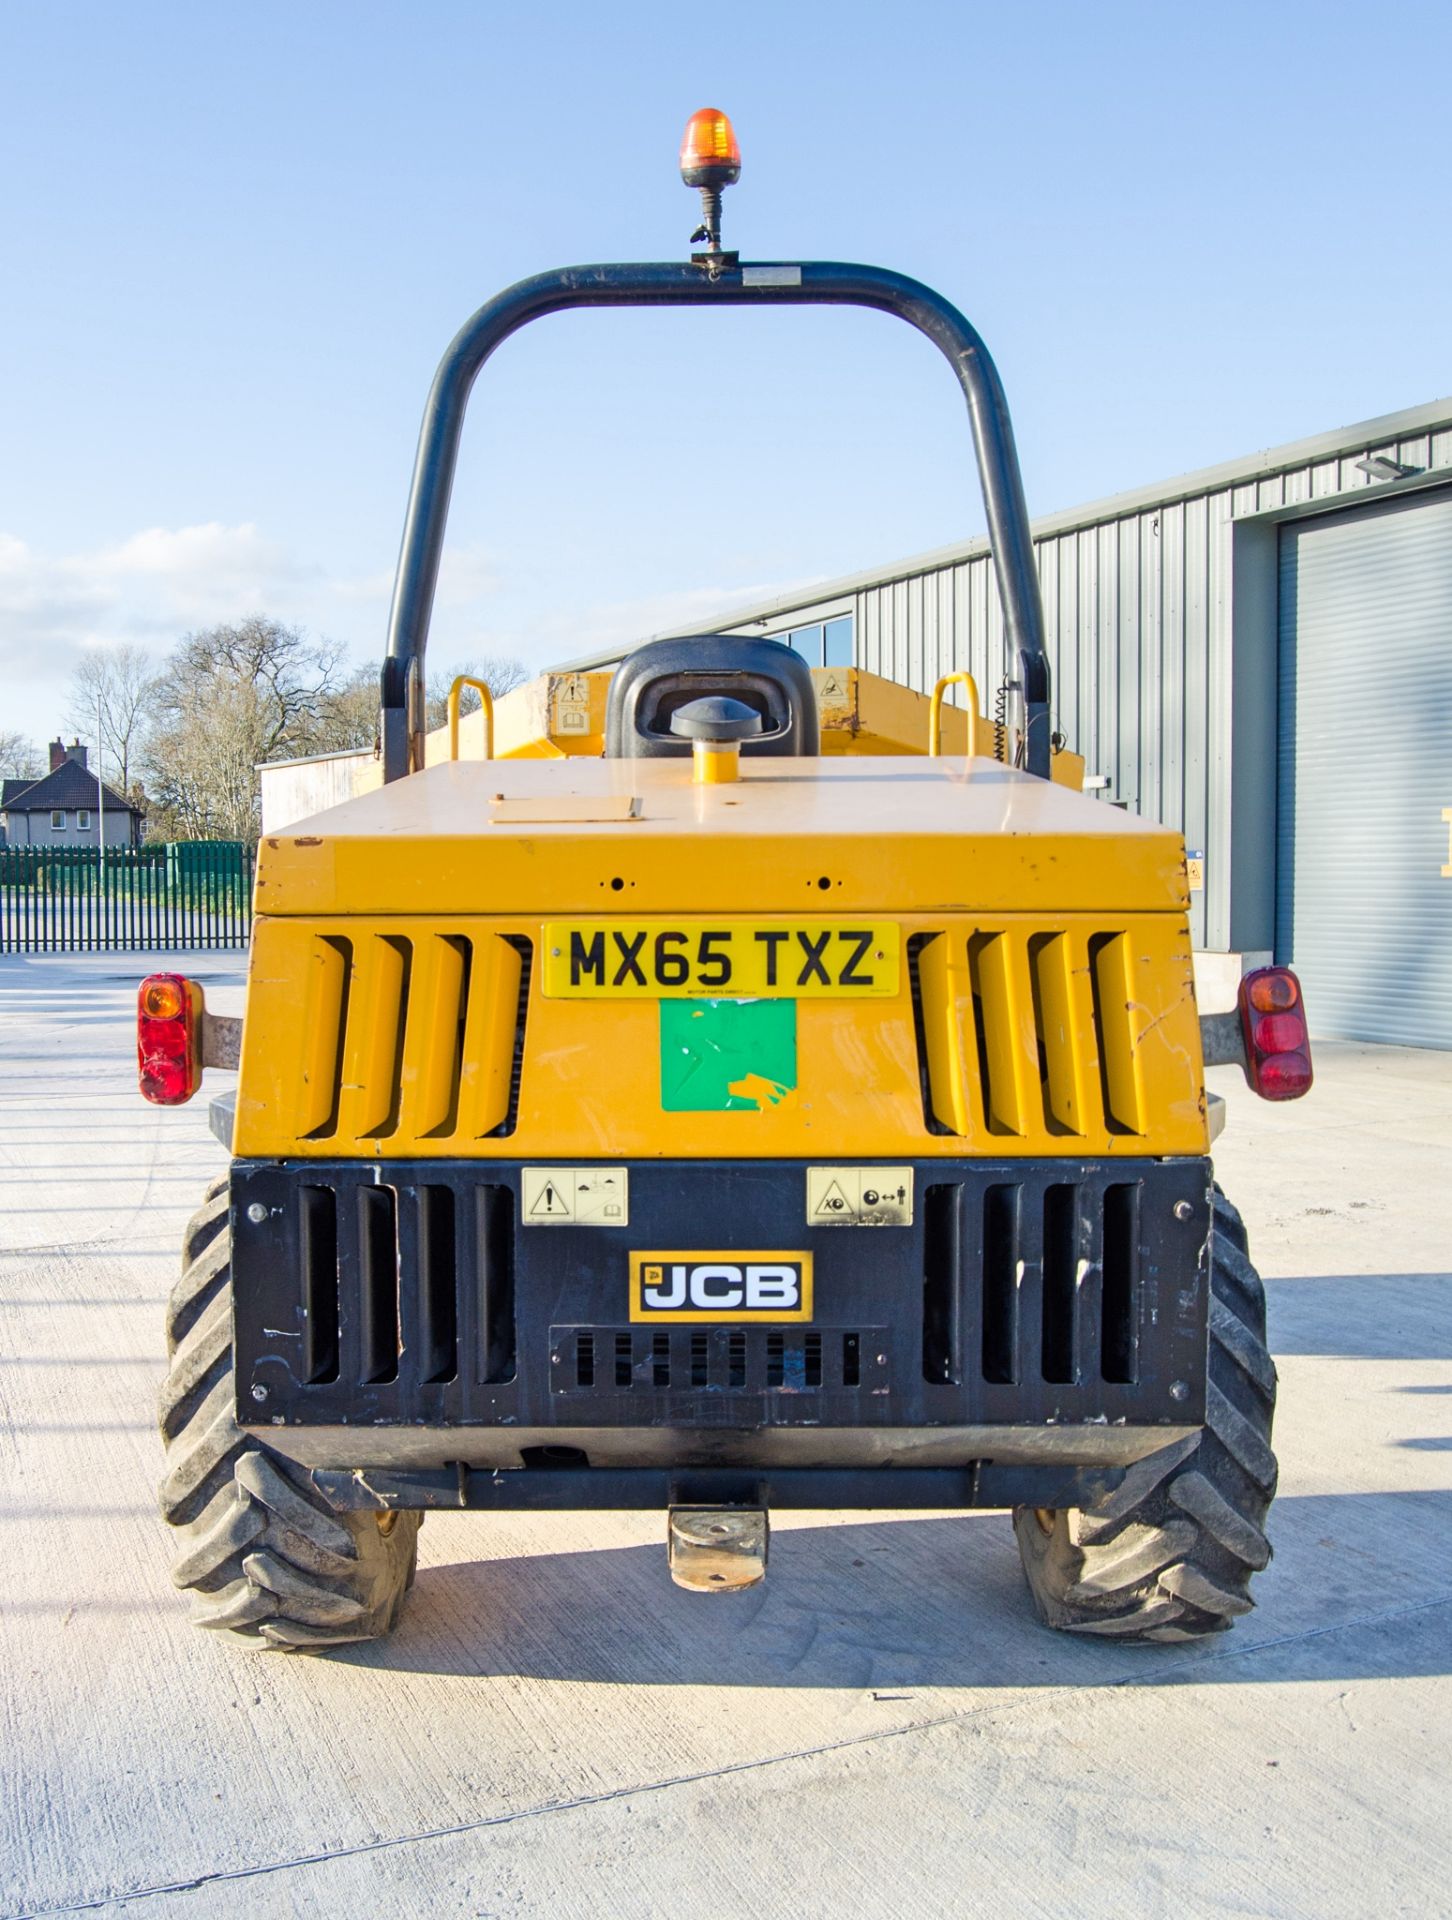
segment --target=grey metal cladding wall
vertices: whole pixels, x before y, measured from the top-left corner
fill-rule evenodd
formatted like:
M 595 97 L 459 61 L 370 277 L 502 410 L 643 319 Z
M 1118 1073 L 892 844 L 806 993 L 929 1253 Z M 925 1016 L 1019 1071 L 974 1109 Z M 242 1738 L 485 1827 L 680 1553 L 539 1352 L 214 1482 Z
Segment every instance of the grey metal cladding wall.
M 1229 619 L 1222 605 L 1230 505 L 1228 494 L 1170 505 L 1039 539 L 1036 546 L 1054 685 L 1054 724 L 1085 757 L 1089 772 L 1108 775 L 1110 797 L 1185 831 L 1188 845 L 1206 851 L 1208 876 L 1214 878 L 1228 843 L 1228 803 L 1210 774 L 1228 770 L 1228 744 L 1219 737 L 1229 695 Z M 965 668 L 973 673 L 989 706 L 1003 674 L 1002 627 L 990 556 L 985 553 L 947 569 L 863 590 L 857 597 L 857 661 L 865 668 L 925 689 L 942 673 Z M 1198 943 L 1216 945 L 1216 924 L 1205 925 L 1204 902 L 1197 897 L 1195 935 Z M 1221 919 L 1228 925 L 1228 890 L 1224 894 Z
M 1109 796 L 1184 832 L 1187 846 L 1205 855 L 1205 892 L 1193 897 L 1192 932 L 1196 944 L 1218 950 L 1229 946 L 1231 607 L 1232 520 L 1339 497 L 1351 504 L 1371 483 L 1355 462 L 1377 452 L 1419 469 L 1452 467 L 1452 427 L 1353 450 L 1248 481 L 1038 535 L 1036 545 L 1054 683 L 1054 720 L 1093 773 L 1110 777 Z M 943 672 L 972 671 L 989 708 L 1003 672 L 1003 627 L 987 549 L 957 563 L 860 588 L 855 595 L 857 664 L 924 690 Z

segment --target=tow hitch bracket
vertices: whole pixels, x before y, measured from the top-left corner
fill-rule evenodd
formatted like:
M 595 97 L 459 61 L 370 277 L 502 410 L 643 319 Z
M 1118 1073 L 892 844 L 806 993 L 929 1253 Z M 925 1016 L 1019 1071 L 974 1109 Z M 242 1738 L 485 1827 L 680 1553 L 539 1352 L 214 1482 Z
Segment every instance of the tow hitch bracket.
M 692 1591 L 716 1593 L 749 1587 L 765 1579 L 769 1540 L 768 1512 L 763 1508 L 672 1507 L 668 1514 L 667 1536 L 670 1574 L 675 1584 Z

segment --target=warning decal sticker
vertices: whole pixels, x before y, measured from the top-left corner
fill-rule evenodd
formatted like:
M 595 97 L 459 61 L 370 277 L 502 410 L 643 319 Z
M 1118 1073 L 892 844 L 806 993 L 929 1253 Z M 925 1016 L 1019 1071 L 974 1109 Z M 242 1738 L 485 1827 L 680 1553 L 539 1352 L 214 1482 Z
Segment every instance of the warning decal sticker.
M 807 1168 L 806 1222 L 815 1227 L 836 1225 L 874 1227 L 911 1226 L 913 1218 L 913 1171 L 912 1167 L 848 1166 Z
M 521 1216 L 525 1227 L 556 1224 L 625 1227 L 629 1222 L 628 1169 L 622 1166 L 583 1166 L 575 1167 L 522 1167 Z

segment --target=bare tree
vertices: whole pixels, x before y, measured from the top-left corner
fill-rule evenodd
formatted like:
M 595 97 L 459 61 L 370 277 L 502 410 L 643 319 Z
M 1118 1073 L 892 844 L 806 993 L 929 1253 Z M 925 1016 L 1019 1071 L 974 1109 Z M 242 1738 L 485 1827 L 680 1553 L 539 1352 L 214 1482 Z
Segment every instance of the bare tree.
M 33 742 L 18 731 L 0 731 L 0 777 L 38 779 L 42 773 L 41 757 Z
M 256 765 L 272 759 L 374 746 L 380 701 L 376 672 L 371 666 L 340 676 L 341 649 L 258 615 L 244 621 L 185 635 L 148 689 L 139 760 L 146 777 L 149 835 L 153 838 L 255 840 L 261 827 Z M 519 661 L 491 658 L 459 669 L 481 678 L 497 696 L 529 677 Z M 443 725 L 451 673 L 429 679 L 427 725 Z M 478 708 L 478 695 L 467 691 L 463 710 Z
M 155 664 L 145 650 L 129 643 L 112 648 L 97 648 L 83 655 L 73 674 L 64 723 L 75 737 L 97 741 L 97 776 L 116 778 L 122 793 L 130 797 L 135 754 L 150 708 Z
M 374 749 L 378 737 L 380 697 L 379 673 L 375 667 L 358 667 L 350 677 L 328 695 L 319 712 L 315 752 L 327 752 Z
M 371 750 L 377 742 L 380 693 L 378 671 L 372 667 L 360 667 L 328 696 L 319 713 L 315 751 Z M 425 726 L 432 731 L 446 723 L 448 692 L 455 678 L 462 673 L 483 680 L 496 700 L 531 676 L 517 659 L 488 657 L 479 662 L 469 662 L 428 676 L 425 706 Z M 474 688 L 463 689 L 459 708 L 464 715 L 478 710 L 481 702 Z
M 484 681 L 496 701 L 516 686 L 524 684 L 531 676 L 524 664 L 516 658 L 487 656 L 476 662 L 468 661 L 428 676 L 425 707 L 425 725 L 429 732 L 446 724 L 448 694 L 453 681 L 462 673 Z M 481 704 L 477 691 L 467 687 L 461 692 L 460 705 L 461 715 L 477 711 Z
M 322 710 L 336 687 L 343 650 L 337 643 L 312 640 L 300 630 L 256 614 L 235 625 L 221 625 L 185 636 L 174 652 L 157 704 L 164 709 L 170 688 L 234 680 L 251 686 L 255 690 L 257 723 L 261 727 L 265 759 L 286 748 L 306 752 Z
M 255 687 L 241 676 L 227 673 L 176 690 L 165 725 L 149 732 L 144 750 L 149 800 L 148 837 L 162 839 L 255 841 L 260 824 L 255 765 L 265 756 L 263 745 L 268 736 L 267 718 Z
M 257 617 L 184 636 L 154 686 L 141 756 L 149 798 L 148 829 L 153 837 L 255 840 L 261 824 L 256 765 L 267 760 L 316 751 L 329 704 L 336 694 L 340 649 L 273 620 Z

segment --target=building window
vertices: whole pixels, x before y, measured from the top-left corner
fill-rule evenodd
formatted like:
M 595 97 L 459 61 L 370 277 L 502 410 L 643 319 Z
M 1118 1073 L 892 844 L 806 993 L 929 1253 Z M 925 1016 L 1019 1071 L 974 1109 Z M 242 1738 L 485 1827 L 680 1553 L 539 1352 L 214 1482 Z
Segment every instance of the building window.
M 52 831 L 61 832 L 65 830 L 67 822 L 66 811 L 58 809 L 51 810 L 50 823 Z
M 91 825 L 91 814 L 89 809 L 79 809 L 77 813 L 77 830 L 88 830 Z
M 853 663 L 853 620 L 850 614 L 783 632 L 773 636 L 791 647 L 804 658 L 809 667 L 850 667 Z

